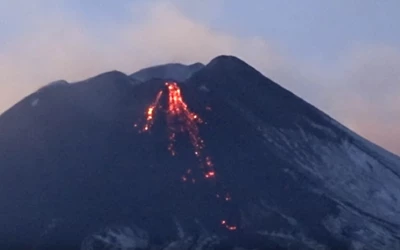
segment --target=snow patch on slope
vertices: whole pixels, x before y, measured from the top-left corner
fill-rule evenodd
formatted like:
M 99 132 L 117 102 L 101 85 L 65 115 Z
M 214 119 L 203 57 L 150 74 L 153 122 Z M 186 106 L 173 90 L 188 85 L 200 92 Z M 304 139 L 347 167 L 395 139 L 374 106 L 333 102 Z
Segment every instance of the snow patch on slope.
M 258 234 L 261 235 L 266 236 L 279 243 L 288 247 L 296 243 L 299 245 L 303 245 L 309 248 L 309 249 L 318 250 L 326 250 L 330 249 L 330 248 L 319 243 L 307 237 L 300 233 L 299 234 L 295 234 L 287 232 L 279 231 L 259 231 Z
M 395 249 L 399 249 L 400 245 L 398 232 L 396 236 L 395 230 L 388 234 L 392 230 L 390 229 L 366 219 L 361 218 L 362 215 L 341 204 L 340 209 L 340 213 L 337 217 L 329 216 L 322 222 L 326 229 L 340 238 L 343 238 L 343 233 L 351 240 L 350 244 L 352 250 L 365 249 L 383 250 L 385 249 L 390 250 Z
M 275 138 L 272 143 L 277 147 L 296 164 L 309 174 L 320 180 L 325 186 L 328 195 L 342 206 L 342 210 L 347 208 L 347 214 L 343 213 L 335 219 L 338 224 L 338 236 L 344 234 L 351 236 L 347 237 L 353 240 L 354 249 L 364 244 L 370 249 L 392 249 L 386 247 L 399 244 L 400 233 L 396 233 L 400 228 L 400 187 L 400 178 L 356 145 L 346 140 L 339 144 L 320 139 L 304 130 L 300 130 L 278 129 L 270 127 L 265 131 L 269 138 Z M 305 151 L 311 152 L 306 155 L 299 153 Z M 303 148 L 297 151 L 296 148 Z M 332 227 L 327 226 L 328 230 Z
M 217 236 L 213 235 L 199 235 L 201 236 L 193 237 L 188 237 L 174 241 L 170 242 L 166 247 L 157 248 L 157 249 L 164 250 L 195 250 L 218 249 L 217 246 L 220 242 L 219 238 Z
M 203 91 L 204 92 L 210 92 L 209 88 L 207 86 L 203 85 L 202 84 L 199 88 L 199 90 Z
M 226 100 L 258 129 L 269 149 L 293 165 L 298 167 L 295 171 L 301 171 L 321 183 L 321 189 L 312 191 L 326 194 L 343 207 L 347 211 L 333 220 L 338 223 L 337 236 L 349 239 L 354 235 L 360 234 L 359 240 L 353 243 L 355 249 L 364 244 L 373 249 L 391 249 L 385 247 L 400 244 L 400 191 L 400 178 L 395 170 L 400 169 L 400 162 L 397 157 L 375 146 L 366 140 L 359 137 L 349 130 L 344 130 L 342 126 L 334 124 L 352 136 L 353 140 L 347 139 L 340 141 L 334 139 L 339 138 L 334 129 L 313 122 L 303 116 L 299 121 L 308 123 L 313 129 L 317 129 L 328 137 L 324 139 L 319 138 L 315 134 L 304 129 L 300 124 L 295 124 L 295 129 L 282 128 L 270 126 L 235 100 Z M 372 157 L 374 152 L 379 152 L 379 157 Z
M 191 235 L 186 236 L 182 225 L 175 219 L 178 232 L 178 238 L 170 241 L 156 244 L 157 243 L 151 244 L 149 234 L 144 230 L 137 227 L 127 227 L 129 226 L 119 227 L 107 228 L 91 235 L 84 240 L 81 246 L 81 250 L 136 250 L 143 249 L 166 250 L 194 250 L 217 249 L 218 244 L 220 244 L 220 240 L 218 236 L 207 233 L 203 230 L 201 234 L 195 236 Z
M 146 249 L 149 245 L 149 237 L 146 231 L 136 227 L 120 227 L 118 228 L 108 228 L 98 233 L 96 233 L 86 238 L 82 244 L 81 250 L 110 249 L 126 250 L 139 249 Z M 101 245 L 101 248 L 97 247 Z
M 31 105 L 32 107 L 36 107 L 39 103 L 40 99 L 39 98 L 35 98 L 37 99 L 32 100 Z
M 378 158 L 384 164 L 391 168 L 399 177 L 400 175 L 400 157 L 375 144 L 352 131 L 333 119 L 329 118 L 326 119 L 334 126 L 346 132 L 350 138 L 354 139 L 356 143 L 360 145 L 361 147 L 365 147 L 370 153 L 374 158 Z
M 298 136 L 298 131 L 286 129 L 277 129 L 270 127 L 267 133 L 272 133 L 279 136 L 273 143 L 288 155 L 290 154 L 293 161 L 304 169 L 308 173 L 323 181 L 326 187 L 331 193 L 339 196 L 344 200 L 354 205 L 360 209 L 377 217 L 400 225 L 400 191 L 400 178 L 387 169 L 382 164 L 355 145 L 346 140 L 338 147 L 337 142 L 332 142 L 320 139 L 311 134 L 303 133 L 307 135 L 307 141 Z M 311 153 L 303 156 L 300 152 L 301 150 L 294 150 L 297 148 L 302 148 Z

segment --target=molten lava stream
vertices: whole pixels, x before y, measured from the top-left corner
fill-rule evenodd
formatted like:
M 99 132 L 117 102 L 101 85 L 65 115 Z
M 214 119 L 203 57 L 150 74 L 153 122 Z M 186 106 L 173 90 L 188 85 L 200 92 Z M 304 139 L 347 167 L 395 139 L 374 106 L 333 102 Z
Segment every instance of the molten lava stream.
M 155 113 L 156 115 L 156 110 L 160 101 L 163 92 L 164 91 L 160 90 L 157 95 L 155 100 L 148 108 L 145 115 L 146 115 L 146 122 L 142 129 L 142 132 L 146 132 L 150 130 L 152 127 L 154 123 Z
M 200 136 L 198 124 L 204 123 L 199 116 L 188 109 L 188 105 L 184 101 L 182 97 L 181 90 L 175 82 L 167 82 L 166 85 L 168 88 L 169 93 L 168 104 L 167 118 L 170 136 L 170 143 L 168 148 L 173 156 L 175 155 L 174 146 L 175 133 L 187 133 L 194 150 L 193 152 L 200 162 L 200 166 L 203 172 L 203 176 L 207 179 L 215 178 L 216 173 L 210 156 L 204 156 L 204 150 L 205 146 L 204 141 Z M 185 175 L 183 179 L 189 179 Z
M 165 83 L 168 91 L 167 108 L 165 111 L 168 129 L 168 138 L 169 142 L 167 148 L 173 157 L 177 155 L 175 144 L 179 135 L 187 135 L 193 148 L 193 154 L 198 159 L 203 178 L 207 180 L 216 180 L 216 176 L 217 174 L 214 168 L 214 164 L 211 157 L 205 153 L 205 141 L 200 137 L 199 126 L 204 121 L 196 114 L 190 111 L 182 96 L 181 90 L 175 81 Z M 155 118 L 158 109 L 162 109 L 159 103 L 164 91 L 162 90 L 158 92 L 158 93 L 154 101 L 147 109 L 145 113 L 146 120 L 140 132 L 146 132 L 150 131 L 154 123 Z M 214 181 L 215 195 L 216 199 L 221 201 L 230 207 L 232 198 L 229 191 Z M 189 167 L 181 177 L 181 181 L 196 184 L 196 176 L 194 171 Z M 233 231 L 237 230 L 237 226 L 229 223 L 225 220 L 221 220 L 220 224 L 229 231 Z M 211 107 L 207 106 L 205 110 L 212 111 Z M 135 128 L 139 125 L 135 124 Z
M 154 123 L 154 118 L 158 104 L 164 91 L 160 90 L 157 95 L 157 96 L 155 100 L 150 106 L 147 110 L 146 115 L 146 123 L 144 126 L 142 131 L 148 131 L 150 130 Z

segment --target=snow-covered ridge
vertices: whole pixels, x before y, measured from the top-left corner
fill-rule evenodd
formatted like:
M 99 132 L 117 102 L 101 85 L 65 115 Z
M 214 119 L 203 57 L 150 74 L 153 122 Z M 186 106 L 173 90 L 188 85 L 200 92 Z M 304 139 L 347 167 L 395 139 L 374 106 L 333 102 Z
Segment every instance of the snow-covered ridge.
M 354 250 L 359 246 L 367 245 L 372 249 L 388 249 L 383 248 L 397 243 L 396 237 L 400 236 L 400 232 L 395 233 L 396 236 L 387 233 L 390 231 L 395 232 L 400 229 L 400 178 L 395 170 L 400 169 L 400 162 L 396 156 L 378 147 L 336 122 L 331 121 L 331 126 L 318 124 L 306 117 L 302 117 L 299 121 L 305 122 L 311 127 L 318 130 L 332 138 L 340 136 L 335 131 L 341 131 L 347 134 L 348 138 L 340 142 L 320 139 L 299 125 L 294 129 L 286 129 L 272 126 L 267 124 L 244 106 L 234 100 L 226 100 L 241 113 L 243 117 L 254 125 L 265 139 L 265 143 L 278 154 L 292 164 L 299 166 L 298 170 L 323 184 L 318 192 L 324 193 L 339 204 L 342 212 L 337 218 L 326 218 L 327 229 L 331 231 L 336 225 L 339 237 L 345 228 L 350 234 L 358 236 L 352 242 Z
M 354 132 L 349 129 L 333 119 L 329 119 L 327 118 L 333 125 L 337 127 L 346 132 L 349 136 L 355 140 L 355 143 L 359 144 L 359 146 L 364 147 L 373 154 L 373 157 L 378 158 L 378 160 L 382 161 L 385 165 L 389 165 L 393 172 L 394 171 L 399 177 L 400 175 L 400 157 L 368 140 Z

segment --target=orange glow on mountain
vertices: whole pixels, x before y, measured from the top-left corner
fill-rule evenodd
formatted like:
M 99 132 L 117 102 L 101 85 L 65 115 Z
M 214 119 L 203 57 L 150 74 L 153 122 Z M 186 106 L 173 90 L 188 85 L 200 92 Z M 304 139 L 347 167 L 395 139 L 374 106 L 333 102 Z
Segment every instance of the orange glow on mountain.
M 154 121 L 155 111 L 158 106 L 160 100 L 163 93 L 163 92 L 164 91 L 160 90 L 157 95 L 155 100 L 148 108 L 145 115 L 146 115 L 146 122 L 142 130 L 142 132 L 145 132 L 150 130 L 154 123 Z M 136 128 L 136 123 L 135 126 Z
M 211 178 L 215 177 L 215 172 L 213 171 L 211 171 L 205 174 L 205 178 Z
M 200 162 L 200 167 L 203 172 L 204 178 L 209 179 L 215 178 L 216 174 L 211 157 L 204 153 L 205 144 L 203 139 L 200 136 L 199 127 L 198 125 L 203 123 L 203 120 L 196 114 L 190 111 L 182 96 L 181 90 L 176 82 L 165 82 L 168 92 L 168 105 L 165 111 L 167 122 L 169 135 L 168 136 L 169 143 L 167 147 L 172 156 L 176 156 L 177 152 L 175 148 L 176 138 L 178 134 L 185 134 L 188 136 L 193 148 L 193 153 Z M 149 132 L 153 126 L 157 110 L 163 108 L 159 103 L 164 91 L 160 90 L 152 104 L 147 108 L 145 114 L 146 120 L 140 132 Z M 205 109 L 212 110 L 208 105 Z M 134 124 L 134 128 L 139 125 Z M 194 179 L 191 183 L 195 183 Z
M 233 225 L 229 225 L 226 220 L 222 220 L 221 223 L 221 225 L 226 226 L 224 227 L 230 231 L 234 231 L 237 230 L 237 226 Z
M 213 168 L 213 164 L 210 156 L 204 156 L 203 150 L 205 147 L 204 140 L 200 137 L 198 124 L 203 123 L 202 119 L 196 114 L 190 111 L 182 96 L 181 90 L 176 82 L 171 82 L 166 84 L 169 93 L 168 102 L 167 120 L 170 136 L 170 143 L 168 148 L 172 155 L 175 155 L 174 146 L 176 133 L 186 133 L 189 137 L 190 140 L 193 147 L 193 151 L 194 155 L 198 158 L 201 163 L 201 168 L 203 169 L 205 178 L 211 178 L 215 177 L 215 172 Z
M 165 82 L 166 90 L 160 90 L 153 102 L 145 111 L 145 122 L 139 132 L 149 132 L 153 127 L 157 113 L 162 112 L 165 116 L 167 126 L 168 136 L 167 149 L 172 156 L 179 157 L 179 149 L 176 145 L 177 140 L 186 136 L 190 142 L 193 154 L 197 159 L 200 165 L 198 169 L 205 180 L 214 180 L 212 183 L 216 184 L 217 175 L 212 158 L 205 151 L 206 146 L 204 141 L 200 135 L 200 130 L 199 125 L 207 123 L 202 120 L 199 115 L 190 110 L 182 95 L 181 89 L 176 82 Z M 195 170 L 191 168 L 187 168 L 184 174 L 178 177 L 182 182 L 196 184 L 198 180 L 197 175 Z M 232 199 L 230 193 L 217 189 L 213 196 L 222 201 L 228 204 Z M 220 222 L 227 230 L 232 231 L 237 230 L 237 226 L 229 224 L 225 219 Z M 166 106 L 159 103 L 164 93 L 168 93 Z M 204 108 L 208 111 L 213 111 L 209 105 Z M 135 122 L 134 127 L 141 127 Z

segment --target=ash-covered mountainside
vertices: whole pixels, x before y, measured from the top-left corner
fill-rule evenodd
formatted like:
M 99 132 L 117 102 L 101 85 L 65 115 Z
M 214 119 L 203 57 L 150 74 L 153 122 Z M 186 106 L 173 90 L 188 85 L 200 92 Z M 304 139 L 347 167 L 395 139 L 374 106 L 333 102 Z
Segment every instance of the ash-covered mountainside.
M 180 66 L 176 71 L 159 66 L 155 72 L 144 69 L 143 81 L 116 71 L 108 72 L 81 82 L 73 83 L 59 81 L 44 87 L 27 97 L 0 116 L 0 245 L 2 249 L 164 249 L 400 249 L 400 158 L 357 135 L 314 107 L 272 81 L 238 58 L 230 56 L 219 56 L 205 66 L 200 67 L 181 78 L 182 72 Z

